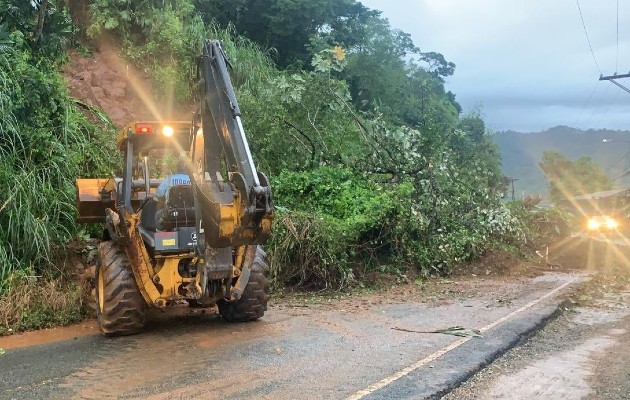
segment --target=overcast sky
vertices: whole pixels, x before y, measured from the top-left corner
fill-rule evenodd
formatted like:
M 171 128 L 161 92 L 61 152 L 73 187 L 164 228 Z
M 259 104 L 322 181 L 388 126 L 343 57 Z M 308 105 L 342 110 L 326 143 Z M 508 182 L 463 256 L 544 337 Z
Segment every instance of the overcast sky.
M 465 111 L 480 105 L 489 129 L 498 130 L 511 129 L 526 132 L 539 131 L 558 125 L 566 125 L 583 129 L 604 128 L 630 130 L 630 94 L 606 81 L 598 81 L 600 74 L 628 73 L 630 69 L 630 0 L 580 0 L 579 2 L 599 69 L 589 49 L 576 0 L 359 0 L 370 8 L 381 10 L 392 26 L 411 34 L 416 45 L 423 51 L 437 51 L 456 64 L 455 75 L 447 78 L 447 90 L 454 92 Z M 618 80 L 623 85 L 630 88 L 630 78 Z M 617 37 L 617 15 L 619 15 L 619 32 Z

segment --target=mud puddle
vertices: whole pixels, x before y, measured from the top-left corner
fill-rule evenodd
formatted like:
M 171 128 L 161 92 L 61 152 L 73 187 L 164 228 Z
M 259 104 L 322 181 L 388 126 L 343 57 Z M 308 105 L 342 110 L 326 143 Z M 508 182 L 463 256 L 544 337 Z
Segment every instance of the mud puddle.
M 29 332 L 8 336 L 0 337 L 0 348 L 7 350 L 18 348 L 46 344 L 90 335 L 99 334 L 98 326 L 95 320 L 91 320 L 83 323 L 68 326 Z

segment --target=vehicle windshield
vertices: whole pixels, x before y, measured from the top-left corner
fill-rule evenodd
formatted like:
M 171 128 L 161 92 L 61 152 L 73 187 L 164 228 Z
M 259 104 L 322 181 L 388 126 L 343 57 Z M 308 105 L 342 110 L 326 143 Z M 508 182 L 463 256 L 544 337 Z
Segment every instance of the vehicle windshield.
M 175 149 L 169 148 L 165 149 L 153 149 L 142 155 L 147 157 L 149 174 L 151 180 L 157 179 L 162 180 L 169 175 L 178 173 L 177 166 L 180 156 L 180 152 Z M 142 160 L 140 160 L 141 164 Z

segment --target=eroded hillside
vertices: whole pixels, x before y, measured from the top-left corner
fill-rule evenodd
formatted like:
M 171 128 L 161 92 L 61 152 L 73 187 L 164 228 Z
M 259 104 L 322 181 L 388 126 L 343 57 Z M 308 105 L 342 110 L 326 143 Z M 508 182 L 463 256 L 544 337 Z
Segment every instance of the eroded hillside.
M 78 98 L 102 109 L 118 128 L 131 121 L 172 119 L 187 120 L 191 119 L 191 107 L 187 105 L 183 106 L 172 106 L 172 102 L 167 99 L 156 99 L 150 78 L 147 74 L 135 68 L 121 56 L 116 49 L 108 47 L 94 52 L 88 56 L 81 55 L 75 51 L 69 52 L 69 60 L 64 69 L 64 75 L 67 80 L 71 96 Z

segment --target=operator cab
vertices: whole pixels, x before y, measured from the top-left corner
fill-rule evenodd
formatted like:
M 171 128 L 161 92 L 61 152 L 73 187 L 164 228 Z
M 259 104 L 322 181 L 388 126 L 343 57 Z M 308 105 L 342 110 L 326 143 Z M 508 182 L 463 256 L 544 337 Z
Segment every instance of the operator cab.
M 193 252 L 197 237 L 196 224 L 196 219 L 192 186 L 188 184 L 175 184 L 168 187 L 164 196 L 157 196 L 156 188 L 152 188 L 140 209 L 141 215 L 140 223 L 138 227 L 142 237 L 146 244 L 157 253 L 183 253 Z M 148 168 L 152 177 L 151 181 L 163 182 L 168 179 L 168 168 L 155 168 L 156 172 L 152 172 L 150 164 Z
M 194 198 L 190 181 L 168 178 L 177 173 L 187 176 L 190 166 L 186 166 L 185 171 L 177 171 L 178 160 L 187 158 L 191 133 L 191 122 L 147 122 L 130 124 L 119 136 L 119 146 L 125 153 L 128 168 L 123 172 L 133 183 L 130 188 L 118 187 L 118 204 L 131 205 L 132 211 L 141 213 L 138 228 L 142 238 L 148 249 L 156 254 L 171 254 L 194 253 L 197 237 Z M 169 180 L 163 196 L 158 196 L 157 189 L 165 180 Z

